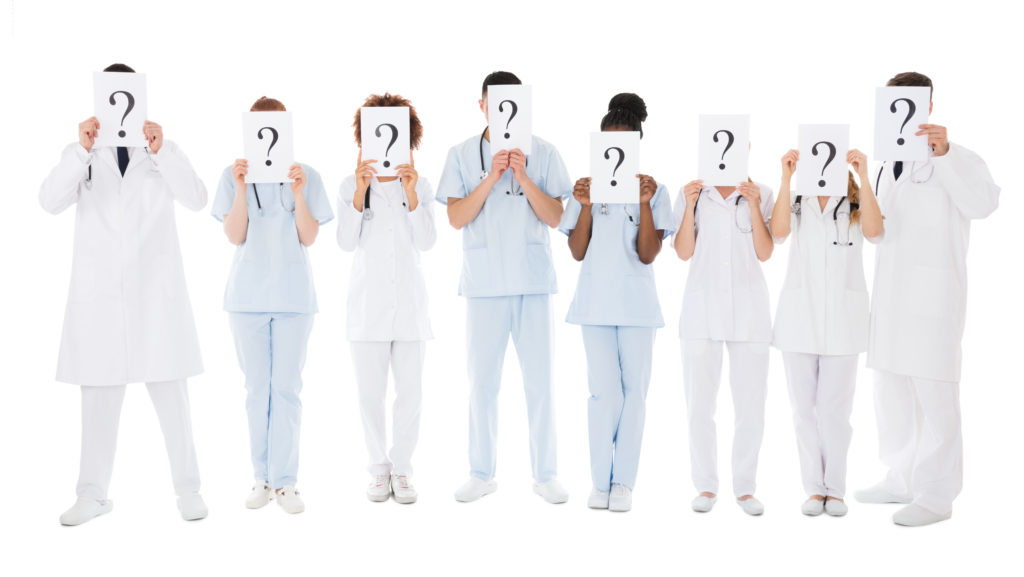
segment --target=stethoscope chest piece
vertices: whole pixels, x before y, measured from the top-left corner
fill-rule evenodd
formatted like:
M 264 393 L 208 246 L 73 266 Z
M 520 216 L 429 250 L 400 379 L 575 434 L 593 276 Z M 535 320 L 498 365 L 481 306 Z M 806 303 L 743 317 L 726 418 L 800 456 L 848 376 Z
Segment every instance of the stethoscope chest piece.
M 363 220 L 369 221 L 373 219 L 374 215 L 373 210 L 368 208 L 364 208 L 363 215 Z
M 600 210 L 601 215 L 607 215 L 608 213 L 608 207 L 606 203 L 602 203 Z
M 488 176 L 489 173 L 486 171 L 482 171 L 480 174 L 480 179 L 481 181 L 485 180 Z

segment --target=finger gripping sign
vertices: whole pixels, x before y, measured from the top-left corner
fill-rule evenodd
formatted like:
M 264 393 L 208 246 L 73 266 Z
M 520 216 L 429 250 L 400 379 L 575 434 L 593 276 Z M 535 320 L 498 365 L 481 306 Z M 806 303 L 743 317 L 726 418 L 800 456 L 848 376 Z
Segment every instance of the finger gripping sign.
M 283 111 L 253 111 L 243 113 L 243 135 L 245 159 L 249 163 L 245 183 L 269 183 L 292 182 L 288 175 L 290 168 L 294 162 L 293 153 L 293 133 L 291 112 Z
M 147 118 L 147 100 L 145 75 L 137 73 L 109 72 L 95 72 L 94 80 L 95 115 L 99 124 L 95 146 L 102 147 L 143 147 L 148 144 L 143 132 L 143 126 Z

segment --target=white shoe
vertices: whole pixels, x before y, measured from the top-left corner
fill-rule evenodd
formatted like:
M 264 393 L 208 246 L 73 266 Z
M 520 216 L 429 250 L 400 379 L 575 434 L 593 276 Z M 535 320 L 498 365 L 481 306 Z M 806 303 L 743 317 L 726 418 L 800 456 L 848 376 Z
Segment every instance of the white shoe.
M 756 516 L 762 515 L 764 511 L 764 507 L 762 503 L 754 497 L 750 497 L 749 499 L 741 500 L 737 499 L 737 502 L 743 511 L 749 515 Z
M 374 476 L 366 491 L 368 499 L 375 502 L 383 502 L 389 500 L 391 493 L 391 474 L 380 474 Z
M 825 510 L 826 505 L 824 501 L 812 498 L 808 498 L 801 506 L 801 513 L 808 516 L 817 516 L 823 513 Z
M 418 494 L 406 475 L 391 475 L 391 487 L 395 501 L 401 504 L 411 504 L 416 502 Z
M 300 513 L 304 511 L 304 503 L 296 490 L 294 486 L 288 485 L 276 491 L 275 492 L 274 498 L 285 512 L 292 514 Z
M 893 503 L 906 504 L 910 503 L 913 499 L 908 495 L 893 493 L 883 481 L 869 488 L 857 491 L 854 496 L 860 503 L 885 504 Z
M 631 490 L 627 487 L 621 484 L 613 484 L 611 488 L 608 504 L 609 511 L 618 512 L 628 512 L 631 508 Z
M 493 479 L 486 481 L 472 475 L 455 493 L 455 499 L 460 502 L 470 502 L 475 501 L 486 495 L 493 493 L 497 489 L 497 484 Z
M 246 507 L 250 509 L 258 509 L 268 504 L 272 500 L 273 491 L 265 481 L 255 481 L 251 492 L 245 500 Z
M 609 509 L 609 501 L 610 493 L 598 490 L 595 486 L 592 490 L 587 502 L 587 507 L 594 509 Z
M 824 508 L 825 512 L 830 516 L 839 517 L 847 515 L 848 507 L 844 501 L 832 498 L 831 498 L 826 500 Z
M 67 526 L 76 526 L 86 522 L 98 516 L 102 515 L 111 511 L 113 505 L 111 500 L 98 501 L 87 497 L 79 496 L 73 506 L 63 513 L 60 517 L 60 524 Z
M 935 513 L 919 505 L 913 503 L 896 512 L 893 516 L 893 522 L 898 525 L 915 527 L 927 525 L 949 519 L 951 516 L 951 511 L 944 514 Z
M 699 495 L 692 501 L 691 506 L 694 511 L 700 513 L 705 513 L 711 511 L 717 500 L 717 496 L 708 497 L 703 495 Z
M 208 509 L 201 495 L 197 492 L 193 492 L 178 497 L 177 501 L 177 505 L 183 519 L 187 521 L 199 520 L 205 518 L 208 514 Z
M 548 503 L 557 504 L 565 503 L 569 496 L 567 491 L 556 478 L 543 483 L 535 482 L 533 486 L 534 492 L 543 497 Z

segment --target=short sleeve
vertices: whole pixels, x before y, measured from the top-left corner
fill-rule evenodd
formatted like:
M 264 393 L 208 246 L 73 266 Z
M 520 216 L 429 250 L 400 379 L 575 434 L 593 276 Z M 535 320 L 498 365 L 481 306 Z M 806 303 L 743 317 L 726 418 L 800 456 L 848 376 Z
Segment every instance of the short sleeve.
M 666 238 L 676 231 L 682 219 L 681 213 L 677 222 L 673 213 L 668 191 L 664 185 L 659 185 L 651 202 L 653 219 L 655 230 L 663 230 Z
M 772 189 L 762 184 L 758 184 L 761 196 L 761 212 L 765 225 L 768 226 L 775 203 L 774 193 Z
M 306 203 L 312 217 L 321 225 L 333 220 L 334 216 L 322 179 L 318 172 L 310 167 L 304 166 L 307 176 L 307 180 L 304 192 Z
M 673 229 L 677 231 L 681 225 L 685 214 L 686 206 L 686 198 L 684 192 L 684 188 L 680 188 L 673 209 L 673 218 L 674 224 Z
M 437 189 L 436 200 L 442 204 L 448 205 L 448 198 L 465 198 L 468 194 L 462 175 L 461 164 L 458 154 L 458 147 L 452 147 L 449 151 L 441 177 Z
M 547 171 L 544 178 L 544 192 L 549 196 L 555 198 L 562 198 L 570 195 L 572 188 L 567 169 L 558 151 L 552 146 L 548 155 L 547 164 Z
M 219 221 L 223 221 L 223 217 L 230 212 L 233 205 L 235 193 L 235 185 L 231 170 L 232 166 L 228 166 L 222 173 L 211 209 L 211 215 Z
M 558 228 L 561 232 L 567 235 L 575 228 L 582 210 L 582 204 L 570 195 L 563 212 Z

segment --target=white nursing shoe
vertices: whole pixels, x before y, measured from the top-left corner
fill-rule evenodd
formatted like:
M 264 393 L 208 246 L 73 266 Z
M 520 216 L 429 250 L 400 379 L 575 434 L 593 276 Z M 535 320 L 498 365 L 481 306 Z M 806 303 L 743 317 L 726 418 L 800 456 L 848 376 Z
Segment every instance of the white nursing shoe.
M 841 517 L 846 515 L 848 511 L 848 507 L 845 502 L 838 499 L 830 498 L 825 503 L 824 509 L 827 514 L 834 517 Z
M 691 506 L 694 511 L 700 513 L 705 513 L 711 511 L 717 500 L 717 496 L 710 497 L 703 495 L 699 495 L 692 501 Z
M 609 500 L 610 494 L 609 492 L 601 491 L 594 486 L 587 501 L 587 506 L 592 509 L 609 509 Z
M 819 500 L 812 497 L 809 498 L 802 504 L 801 509 L 802 514 L 809 516 L 817 516 L 822 514 L 825 510 L 826 505 L 823 499 Z
M 304 503 L 294 486 L 288 485 L 276 491 L 274 497 L 283 510 L 290 514 L 296 514 L 304 511 Z
M 87 497 L 79 496 L 74 505 L 66 511 L 60 517 L 60 524 L 67 526 L 76 526 L 84 523 L 96 517 L 107 513 L 111 511 L 113 505 L 111 500 L 98 501 Z
M 898 525 L 913 527 L 927 525 L 946 520 L 951 517 L 951 511 L 944 514 L 935 513 L 919 505 L 913 503 L 896 512 L 893 516 L 893 522 Z
M 855 497 L 858 502 L 876 504 L 888 504 L 892 503 L 905 504 L 909 504 L 912 500 L 911 496 L 895 493 L 889 489 L 885 482 L 881 482 L 871 487 L 856 492 Z
M 627 487 L 621 484 L 612 484 L 608 505 L 609 511 L 618 512 L 628 512 L 631 508 L 631 490 Z
M 258 509 L 268 504 L 272 500 L 273 491 L 265 481 L 255 481 L 251 491 L 245 501 L 246 507 L 250 509 Z
M 415 489 L 408 479 L 407 475 L 391 475 L 391 487 L 395 501 L 401 504 L 411 504 L 416 502 L 418 495 Z
M 460 502 L 470 502 L 475 501 L 486 495 L 493 493 L 497 487 L 497 483 L 492 479 L 486 481 L 477 477 L 471 476 L 454 494 L 456 500 Z
M 552 479 L 543 483 L 535 482 L 533 486 L 534 492 L 544 498 L 548 503 L 557 504 L 565 503 L 568 499 L 568 492 L 557 479 Z
M 764 512 L 764 507 L 762 503 L 753 496 L 743 500 L 737 499 L 737 502 L 743 511 L 749 515 L 754 516 L 761 516 Z
M 205 518 L 208 514 L 208 509 L 201 495 L 197 492 L 193 492 L 178 497 L 177 504 L 181 515 L 184 520 L 189 521 L 199 520 Z
M 374 476 L 367 488 L 366 493 L 369 500 L 375 502 L 383 502 L 389 500 L 391 493 L 391 474 L 380 474 Z

